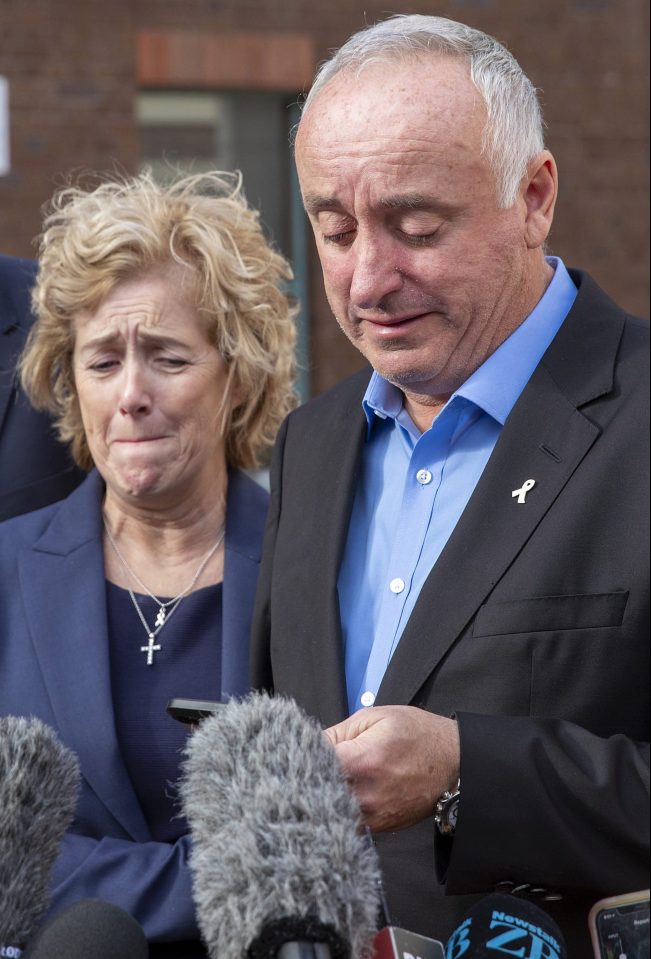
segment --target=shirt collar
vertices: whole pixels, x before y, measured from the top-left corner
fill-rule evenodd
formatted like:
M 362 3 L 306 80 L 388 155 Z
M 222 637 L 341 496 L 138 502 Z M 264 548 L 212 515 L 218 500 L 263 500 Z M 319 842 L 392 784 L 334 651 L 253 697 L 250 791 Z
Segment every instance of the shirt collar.
M 503 425 L 529 379 L 566 317 L 578 291 L 560 257 L 546 257 L 547 261 L 554 269 L 554 276 L 534 309 L 523 322 L 460 387 L 447 403 L 459 397 L 474 404 Z M 376 418 L 396 420 L 403 407 L 403 395 L 401 390 L 374 371 L 362 401 L 370 433 Z

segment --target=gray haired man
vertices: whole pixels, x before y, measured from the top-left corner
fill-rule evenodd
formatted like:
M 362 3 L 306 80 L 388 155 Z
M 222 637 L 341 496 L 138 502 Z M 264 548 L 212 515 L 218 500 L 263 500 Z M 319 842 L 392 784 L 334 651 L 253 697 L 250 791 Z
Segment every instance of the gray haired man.
M 313 228 L 330 306 L 343 331 L 372 365 L 288 417 L 278 440 L 272 472 L 272 499 L 254 629 L 254 684 L 293 696 L 324 723 L 376 839 L 395 923 L 444 939 L 477 896 L 499 889 L 537 896 L 563 927 L 573 959 L 592 956 L 586 918 L 592 901 L 647 886 L 648 821 L 648 707 L 648 457 L 643 423 L 648 419 L 648 326 L 620 310 L 587 276 L 544 254 L 557 196 L 557 164 L 544 145 L 537 93 L 512 56 L 495 40 L 462 24 L 436 17 L 398 16 L 356 34 L 320 71 L 304 106 L 296 138 L 296 160 L 304 203 Z

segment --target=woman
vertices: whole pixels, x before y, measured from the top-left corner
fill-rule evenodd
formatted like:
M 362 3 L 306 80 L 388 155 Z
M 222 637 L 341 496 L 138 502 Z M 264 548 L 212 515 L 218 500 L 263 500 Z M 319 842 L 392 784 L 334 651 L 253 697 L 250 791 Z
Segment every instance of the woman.
M 240 469 L 254 467 L 292 403 L 294 312 L 283 289 L 290 267 L 264 240 L 256 214 L 248 208 L 236 181 L 216 174 L 184 179 L 164 189 L 147 176 L 103 183 L 89 191 L 68 187 L 55 196 L 45 222 L 34 301 L 37 319 L 21 361 L 21 381 L 34 405 L 53 412 L 59 433 L 89 477 L 65 501 L 0 524 L 0 713 L 36 715 L 53 727 L 79 757 L 84 780 L 74 824 L 64 842 L 53 880 L 53 909 L 87 897 L 114 901 L 137 918 L 150 941 L 170 944 L 152 949 L 152 955 L 200 956 L 188 868 L 189 839 L 175 803 L 173 786 L 186 733 L 164 710 L 170 697 L 222 699 L 248 690 L 248 635 L 268 495 Z

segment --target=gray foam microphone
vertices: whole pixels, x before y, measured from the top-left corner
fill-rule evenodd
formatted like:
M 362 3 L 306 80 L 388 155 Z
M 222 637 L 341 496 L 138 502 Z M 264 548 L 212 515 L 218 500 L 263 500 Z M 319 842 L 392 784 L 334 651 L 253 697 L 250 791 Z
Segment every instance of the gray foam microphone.
M 342 776 L 336 757 L 317 722 L 306 715 L 293 700 L 254 693 L 241 702 L 232 701 L 217 714 L 203 721 L 189 740 L 180 791 L 193 839 L 191 866 L 199 927 L 213 959 L 270 959 L 277 956 L 366 959 L 372 955 L 371 941 L 377 926 L 380 876 L 376 852 L 360 828 L 359 808 Z
M 0 949 L 4 948 L 6 954 L 20 955 L 20 950 L 31 937 L 48 906 L 51 873 L 63 836 L 73 818 L 79 783 L 78 763 L 72 752 L 63 746 L 52 729 L 36 718 L 0 717 Z

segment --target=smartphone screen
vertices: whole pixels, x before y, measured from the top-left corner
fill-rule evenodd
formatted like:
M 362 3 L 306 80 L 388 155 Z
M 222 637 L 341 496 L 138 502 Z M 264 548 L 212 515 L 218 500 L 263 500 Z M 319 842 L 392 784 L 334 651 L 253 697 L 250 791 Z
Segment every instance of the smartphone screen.
M 205 718 L 215 713 L 226 704 L 224 703 L 209 701 L 176 698 L 169 701 L 167 705 L 166 710 L 170 716 L 179 721 L 188 725 L 195 725 Z
M 602 907 L 596 914 L 596 932 L 602 959 L 649 959 L 650 938 L 649 934 L 650 922 L 649 898 L 634 902 Z

